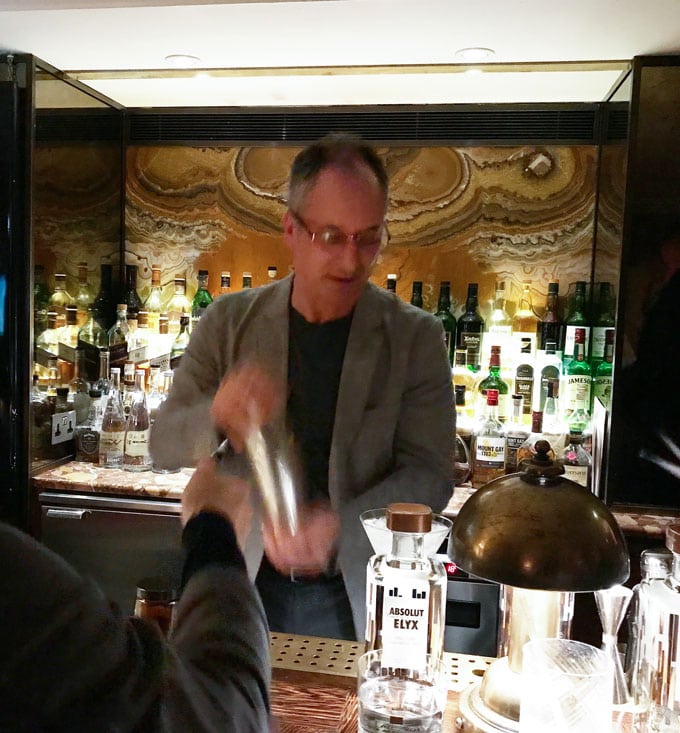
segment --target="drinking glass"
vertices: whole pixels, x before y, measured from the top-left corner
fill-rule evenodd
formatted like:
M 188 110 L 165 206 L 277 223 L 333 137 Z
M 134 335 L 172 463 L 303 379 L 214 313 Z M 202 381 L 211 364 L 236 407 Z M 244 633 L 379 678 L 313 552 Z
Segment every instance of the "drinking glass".
M 382 663 L 382 649 L 366 652 L 358 661 L 358 705 L 359 733 L 382 733 L 388 729 L 391 733 L 441 733 L 448 686 L 446 666 L 441 659 L 427 656 L 425 667 L 421 669 L 412 669 L 385 667 Z

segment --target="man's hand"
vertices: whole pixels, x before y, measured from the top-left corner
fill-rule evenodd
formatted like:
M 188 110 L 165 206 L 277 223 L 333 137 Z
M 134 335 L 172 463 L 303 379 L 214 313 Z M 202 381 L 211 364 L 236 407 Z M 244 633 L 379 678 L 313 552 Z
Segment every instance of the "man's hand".
M 213 399 L 211 410 L 211 416 L 213 423 L 228 439 L 237 452 L 243 452 L 246 436 L 253 430 L 270 422 L 282 408 L 284 403 L 284 390 L 275 380 L 260 367 L 252 363 L 247 363 L 230 372 L 222 381 Z
M 340 530 L 340 518 L 329 506 L 313 505 L 304 508 L 300 513 L 298 531 L 292 536 L 285 528 L 275 528 L 269 523 L 263 524 L 264 550 L 271 564 L 282 574 L 288 574 L 293 570 L 301 575 L 317 575 L 323 573 L 328 567 L 335 554 L 335 546 Z
M 253 513 L 249 498 L 250 486 L 248 482 L 236 477 L 227 475 L 218 471 L 214 459 L 204 457 L 197 465 L 193 475 L 184 490 L 182 498 L 182 513 L 181 518 L 183 527 L 194 516 L 204 511 L 211 511 L 222 515 L 232 523 L 239 546 L 243 550 L 250 528 Z

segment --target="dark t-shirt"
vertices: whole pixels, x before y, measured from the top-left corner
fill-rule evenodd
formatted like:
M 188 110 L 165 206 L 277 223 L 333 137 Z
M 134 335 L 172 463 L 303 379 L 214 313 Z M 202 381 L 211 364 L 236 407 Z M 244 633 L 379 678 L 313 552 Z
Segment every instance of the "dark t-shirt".
M 306 499 L 312 501 L 328 497 L 328 472 L 331 441 L 342 366 L 353 314 L 336 320 L 322 323 L 310 323 L 291 306 L 290 313 L 288 371 L 289 396 L 287 406 L 289 425 L 297 442 L 304 474 Z

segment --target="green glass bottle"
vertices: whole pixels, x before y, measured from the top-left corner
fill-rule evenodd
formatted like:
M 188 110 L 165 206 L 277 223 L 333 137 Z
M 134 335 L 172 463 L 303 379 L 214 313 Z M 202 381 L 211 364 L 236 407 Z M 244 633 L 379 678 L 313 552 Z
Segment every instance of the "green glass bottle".
M 591 337 L 591 350 L 590 361 L 594 375 L 599 365 L 605 358 L 605 339 L 607 331 L 615 327 L 616 319 L 616 303 L 610 282 L 601 282 L 599 285 L 597 302 Z
M 575 358 L 575 334 L 577 328 L 583 329 L 584 333 L 585 359 L 589 352 L 590 329 L 587 309 L 586 292 L 586 281 L 577 281 L 575 285 L 574 293 L 571 299 L 565 321 L 565 336 L 563 354 L 563 365 L 566 366 L 571 360 Z
M 199 270 L 197 278 L 198 280 L 198 287 L 196 292 L 192 301 L 191 314 L 192 330 L 200 318 L 208 307 L 214 301 L 208 290 L 208 278 L 209 274 L 207 270 Z
M 615 329 L 606 329 L 605 338 L 605 344 L 604 359 L 597 366 L 595 370 L 593 388 L 593 401 L 597 398 L 605 408 L 609 409 L 611 401 L 613 378 L 613 364 L 614 342 Z
M 473 371 L 478 372 L 481 367 L 481 346 L 482 338 L 485 328 L 485 323 L 479 311 L 478 302 L 478 283 L 468 283 L 465 311 L 458 321 L 456 341 L 456 348 L 467 350 L 468 367 Z
M 478 394 L 477 407 L 477 414 L 482 415 L 487 403 L 487 396 L 488 390 L 493 389 L 498 391 L 498 419 L 505 423 L 508 419 L 510 414 L 509 403 L 509 396 L 510 392 L 508 384 L 501 377 L 501 347 L 496 345 L 492 345 L 489 366 L 489 373 L 477 386 Z
M 440 286 L 437 310 L 434 315 L 441 320 L 444 330 L 444 335 L 446 348 L 450 363 L 453 367 L 456 339 L 456 319 L 451 311 L 450 288 L 450 281 L 441 281 Z
M 423 308 L 422 285 L 422 281 L 413 281 L 412 286 L 412 294 L 410 302 L 412 306 L 413 305 L 420 308 Z
M 582 387 L 585 393 L 583 398 L 584 404 L 590 406 L 592 383 L 592 372 L 590 364 L 586 359 L 586 329 L 580 327 L 575 329 L 574 344 L 574 358 L 566 365 L 565 374 L 566 398 L 562 404 L 563 414 L 566 417 L 572 413 L 576 407 L 577 397 Z
M 190 335 L 189 326 L 189 318 L 186 314 L 180 317 L 180 330 L 172 345 L 170 359 L 170 365 L 171 369 L 175 369 L 179 364 L 181 358 L 184 353 L 189 342 Z

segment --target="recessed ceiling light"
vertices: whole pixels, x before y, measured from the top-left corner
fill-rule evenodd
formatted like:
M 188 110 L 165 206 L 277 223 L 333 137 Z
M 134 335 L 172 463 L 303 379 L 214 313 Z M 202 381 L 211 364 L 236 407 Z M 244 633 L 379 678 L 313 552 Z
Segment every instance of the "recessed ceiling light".
M 482 47 L 468 47 L 459 49 L 455 53 L 455 57 L 462 60 L 475 63 L 484 61 L 489 59 L 495 55 L 495 51 L 493 49 Z
M 191 68 L 195 67 L 200 63 L 201 59 L 197 56 L 186 54 L 181 54 L 170 54 L 165 56 L 164 59 L 169 65 L 175 68 Z

